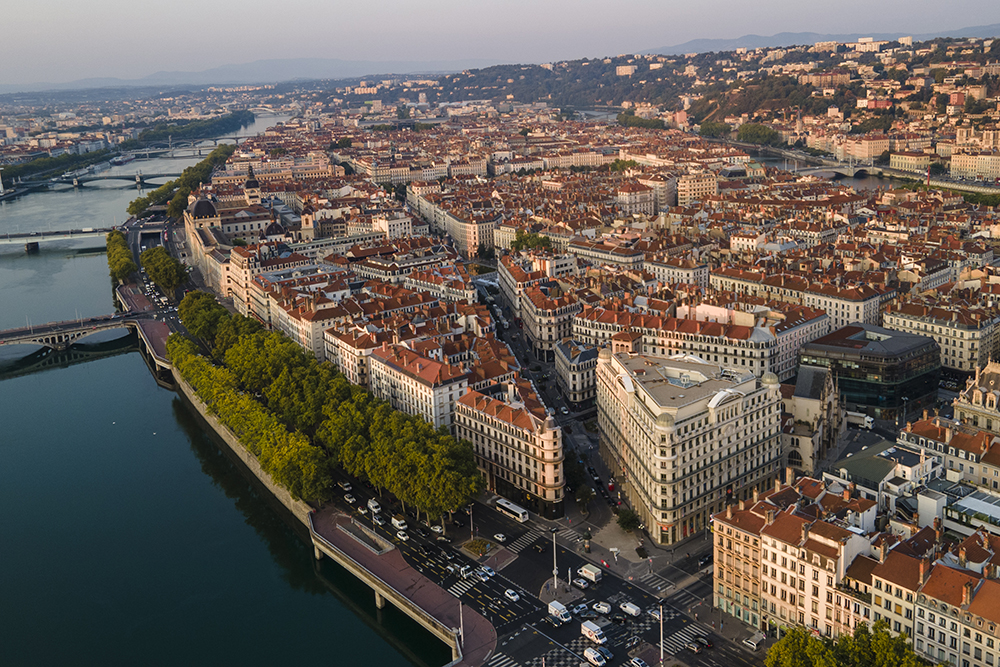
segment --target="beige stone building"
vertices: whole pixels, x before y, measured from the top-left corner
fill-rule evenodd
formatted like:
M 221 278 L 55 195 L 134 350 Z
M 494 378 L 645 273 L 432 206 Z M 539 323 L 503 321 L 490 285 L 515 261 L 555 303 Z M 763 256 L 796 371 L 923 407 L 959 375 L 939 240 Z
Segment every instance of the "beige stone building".
M 597 396 L 598 420 L 603 458 L 618 479 L 619 488 L 646 525 L 652 538 L 663 544 L 672 544 L 706 528 L 711 515 L 725 508 L 726 502 L 751 496 L 753 489 L 767 487 L 780 473 L 780 396 L 778 378 L 770 373 L 760 380 L 747 370 L 722 367 L 690 357 L 662 358 L 613 353 L 605 348 L 599 354 L 597 370 Z

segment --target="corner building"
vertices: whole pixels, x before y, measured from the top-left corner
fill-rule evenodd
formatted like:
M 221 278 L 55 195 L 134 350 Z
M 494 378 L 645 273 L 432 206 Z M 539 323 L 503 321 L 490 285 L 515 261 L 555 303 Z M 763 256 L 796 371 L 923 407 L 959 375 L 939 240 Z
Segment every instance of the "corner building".
M 713 513 L 724 510 L 727 503 L 751 497 L 754 489 L 763 490 L 778 478 L 781 461 L 779 437 L 781 402 L 778 377 L 769 372 L 758 380 L 752 372 L 718 366 L 689 355 L 665 358 L 634 355 L 602 349 L 597 358 L 597 405 L 602 454 L 631 504 L 646 525 L 651 536 L 662 544 L 673 544 L 706 527 Z

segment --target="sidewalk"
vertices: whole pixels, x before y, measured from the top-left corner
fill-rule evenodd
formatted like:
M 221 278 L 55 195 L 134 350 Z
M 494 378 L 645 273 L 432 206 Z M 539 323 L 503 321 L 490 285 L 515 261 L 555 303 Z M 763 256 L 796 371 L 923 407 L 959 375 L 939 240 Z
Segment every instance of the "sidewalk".
M 745 623 L 713 607 L 710 602 L 702 602 L 682 611 L 689 614 L 699 625 L 713 633 L 734 643 L 739 644 L 745 639 L 750 637 L 760 631 Z M 761 646 L 758 652 L 763 655 L 774 642 L 774 638 L 768 637 Z

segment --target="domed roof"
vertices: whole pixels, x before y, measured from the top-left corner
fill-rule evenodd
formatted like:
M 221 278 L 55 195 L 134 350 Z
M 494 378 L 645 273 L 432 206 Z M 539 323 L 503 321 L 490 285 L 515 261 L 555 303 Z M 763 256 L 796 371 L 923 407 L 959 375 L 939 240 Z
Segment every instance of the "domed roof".
M 200 198 L 195 201 L 191 209 L 191 214 L 193 218 L 202 218 L 217 217 L 217 211 L 215 206 L 208 198 Z
M 279 223 L 273 220 L 267 227 L 263 235 L 267 237 L 276 236 L 282 236 L 285 234 L 285 230 L 283 226 Z
M 656 426 L 661 428 L 673 426 L 674 422 L 673 418 L 670 414 L 666 413 L 662 413 L 656 417 Z
M 603 360 L 607 360 L 611 359 L 612 354 L 609 348 L 603 348 L 599 351 L 598 358 Z
M 248 177 L 244 184 L 244 190 L 255 189 L 260 189 L 260 184 L 255 175 L 253 169 L 252 164 L 248 170 Z
M 780 383 L 779 379 L 773 372 L 768 372 L 763 375 L 762 379 L 762 383 L 766 385 L 776 385 Z

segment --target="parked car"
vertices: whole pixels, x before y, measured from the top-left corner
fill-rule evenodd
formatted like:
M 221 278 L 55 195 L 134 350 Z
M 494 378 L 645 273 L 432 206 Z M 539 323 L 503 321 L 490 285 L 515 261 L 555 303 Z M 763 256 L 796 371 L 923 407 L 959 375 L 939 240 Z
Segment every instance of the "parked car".
M 352 490 L 352 486 L 349 482 L 345 481 L 339 481 L 338 484 L 342 490 L 346 492 L 350 492 Z
M 597 646 L 596 648 L 604 657 L 608 661 L 613 660 L 613 654 L 610 649 L 603 645 L 601 646 Z
M 570 609 L 570 613 L 574 615 L 578 615 L 588 610 L 587 604 L 578 604 Z
M 595 602 L 592 606 L 593 610 L 601 614 L 606 614 L 610 613 L 611 609 L 610 604 L 604 601 Z
M 582 612 L 578 614 L 579 619 L 584 620 L 592 620 L 598 618 L 599 614 L 592 610 L 588 609 L 588 610 Z
M 431 527 L 432 532 L 436 533 L 437 534 L 443 534 L 444 530 L 441 525 L 436 524 L 432 526 Z
M 638 657 L 632 657 L 628 664 L 631 667 L 648 667 L 648 665 L 645 661 Z
M 615 612 L 609 616 L 611 621 L 617 624 L 624 624 L 627 619 L 625 615 L 619 612 Z
M 572 580 L 572 584 L 581 590 L 585 590 L 589 588 L 589 582 L 582 578 L 577 578 Z

